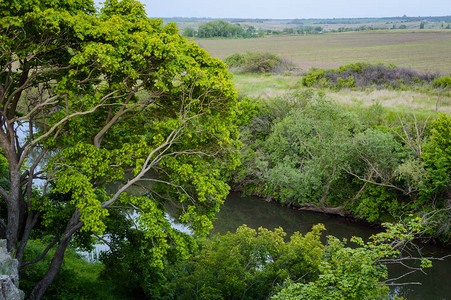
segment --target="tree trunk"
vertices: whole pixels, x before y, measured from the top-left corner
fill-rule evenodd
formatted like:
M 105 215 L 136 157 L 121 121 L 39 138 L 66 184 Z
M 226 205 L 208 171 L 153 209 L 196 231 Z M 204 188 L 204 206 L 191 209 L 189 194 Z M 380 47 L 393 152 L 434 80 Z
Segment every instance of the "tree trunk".
M 71 240 L 73 234 L 83 227 L 83 222 L 79 222 L 80 215 L 78 209 L 77 209 L 72 216 L 67 226 L 64 234 L 56 250 L 47 272 L 41 280 L 33 289 L 30 295 L 29 300 L 37 300 L 41 299 L 51 284 L 61 268 L 64 259 L 64 255 L 67 248 Z
M 25 249 L 26 246 L 30 236 L 32 230 L 37 221 L 38 218 L 40 214 L 39 212 L 28 211 L 27 218 L 25 225 L 25 226 L 21 240 L 19 245 L 17 249 L 17 253 L 16 257 L 17 261 L 18 259 L 19 265 L 23 262 L 22 261 Z
M 329 214 L 336 215 L 345 216 L 349 214 L 349 212 L 345 210 L 344 209 L 342 206 L 338 207 L 319 207 L 315 205 L 305 205 L 307 206 L 299 207 L 298 210 L 307 211 L 319 212 Z
M 7 209 L 8 215 L 6 233 L 7 241 L 7 245 L 8 251 L 13 251 L 17 246 L 19 230 L 20 216 L 20 195 L 21 191 L 20 180 L 20 175 L 19 170 L 10 169 L 10 192 L 6 200 L 7 204 Z M 9 168 L 12 168 L 11 163 Z

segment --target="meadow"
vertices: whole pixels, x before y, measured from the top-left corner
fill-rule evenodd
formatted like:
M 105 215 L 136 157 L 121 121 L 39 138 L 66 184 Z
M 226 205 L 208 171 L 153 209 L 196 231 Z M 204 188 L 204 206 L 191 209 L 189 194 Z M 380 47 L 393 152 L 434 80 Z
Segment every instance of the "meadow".
M 430 30 L 388 30 L 382 31 L 331 33 L 314 35 L 273 36 L 269 37 L 248 39 L 196 39 L 197 43 L 215 57 L 224 58 L 234 53 L 244 53 L 248 51 L 269 51 L 289 60 L 296 64 L 302 73 L 313 67 L 328 68 L 336 68 L 342 65 L 359 62 L 394 64 L 398 66 L 422 71 L 446 73 L 451 72 L 451 30 L 434 31 Z
M 444 113 L 451 114 L 451 98 L 448 91 L 448 93 L 437 90 L 433 91 L 421 90 L 409 90 L 377 89 L 369 87 L 363 90 L 357 89 L 325 90 L 328 98 L 332 99 L 337 103 L 351 106 L 355 108 L 362 107 L 367 107 L 375 104 L 379 104 L 394 112 L 421 112 L 428 115 L 433 115 L 436 111 Z M 240 94 L 255 98 L 268 99 L 276 97 L 283 97 L 287 92 L 305 89 L 301 84 L 301 75 L 288 73 L 284 74 L 239 74 L 234 74 L 233 80 Z

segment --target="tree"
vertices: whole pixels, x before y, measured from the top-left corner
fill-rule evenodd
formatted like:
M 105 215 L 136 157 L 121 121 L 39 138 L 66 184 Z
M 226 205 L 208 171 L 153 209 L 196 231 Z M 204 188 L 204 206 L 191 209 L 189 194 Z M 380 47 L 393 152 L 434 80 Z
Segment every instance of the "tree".
M 451 118 L 445 114 L 439 114 L 436 120 L 432 122 L 431 134 L 424 146 L 424 150 L 422 154 L 426 174 L 423 179 L 420 185 L 419 201 L 421 204 L 426 203 L 430 204 L 430 209 L 434 210 L 438 210 L 437 217 L 432 224 L 433 230 L 437 235 L 441 235 L 443 240 L 447 242 L 451 239 L 451 203 L 450 199 L 451 194 L 450 190 L 451 184 Z
M 244 225 L 238 228 L 235 233 L 228 233 L 224 235 L 216 235 L 200 244 L 200 249 L 186 261 L 180 261 L 175 266 L 168 281 L 165 285 L 165 290 L 176 294 L 178 299 L 266 299 L 288 278 L 304 282 L 316 277 L 324 247 L 320 240 L 321 233 L 325 228 L 321 223 L 313 227 L 312 231 L 304 235 L 297 232 L 292 235 L 288 241 L 283 240 L 286 234 L 280 227 L 271 231 L 261 227 L 257 231 Z
M 431 266 L 431 260 L 421 257 L 411 257 L 401 258 L 400 255 L 405 248 L 421 230 L 423 221 L 418 218 L 405 224 L 393 224 L 385 223 L 386 231 L 377 234 L 370 237 L 368 242 L 364 242 L 360 237 L 352 237 L 350 241 L 358 245 L 353 247 L 346 247 L 346 241 L 341 241 L 332 236 L 328 236 L 327 244 L 324 248 L 318 268 L 319 274 L 316 279 L 306 283 L 298 282 L 287 282 L 281 292 L 271 298 L 275 300 L 293 299 L 297 300 L 310 299 L 325 299 L 329 300 L 344 299 L 387 299 L 388 295 L 388 285 L 399 285 L 394 282 L 407 275 Z M 400 264 L 408 270 L 403 276 L 393 279 L 388 279 L 387 264 Z M 413 266 L 406 265 L 407 260 L 418 263 Z
M 190 37 L 194 38 L 196 33 L 197 32 L 193 29 L 195 28 L 190 27 L 186 27 L 183 31 L 183 35 L 186 37 Z
M 200 25 L 198 31 L 198 37 L 202 38 L 221 37 L 236 37 L 240 36 L 241 37 L 246 34 L 243 28 L 238 24 L 232 24 L 228 22 L 221 20 L 217 20 L 215 21 L 211 21 Z M 255 33 L 251 29 L 251 34 Z
M 106 228 L 105 220 L 112 210 L 128 210 L 132 208 L 138 213 L 134 221 L 154 247 L 149 249 L 154 266 L 162 268 L 162 258 L 171 247 L 182 253 L 187 241 L 171 225 L 164 212 L 164 202 L 176 202 L 180 210 L 180 221 L 190 225 L 196 233 L 203 234 L 211 225 L 211 219 L 229 190 L 222 178 L 223 171 L 236 167 L 238 160 L 235 151 L 239 145 L 234 121 L 237 109 L 236 94 L 224 63 L 210 57 L 207 52 L 178 34 L 178 30 L 172 23 L 162 28 L 162 20 L 148 18 L 141 3 L 131 0 L 108 0 L 98 14 L 89 0 L 47 2 L 34 0 L 1 2 L 0 111 L 0 145 L 7 163 L 8 184 L 0 189 L 2 204 L 6 209 L 1 225 L 5 228 L 8 249 L 15 253 L 22 268 L 43 258 L 53 246 L 57 247 L 48 271 L 32 291 L 29 299 L 40 299 L 57 274 L 71 240 L 90 240 L 91 233 L 100 236 Z M 25 248 L 36 227 L 53 236 L 53 240 L 39 257 L 27 262 L 22 261 Z M 147 189 L 146 197 L 131 196 L 125 192 L 135 184 Z M 107 189 L 113 184 L 120 184 L 116 190 Z
M 303 108 L 291 111 L 288 115 L 273 126 L 273 131 L 266 140 L 264 146 L 269 157 L 268 162 L 269 168 L 265 178 L 274 186 L 281 201 L 289 203 L 296 203 L 310 208 L 333 213 L 341 213 L 341 207 L 333 207 L 334 190 L 333 186 L 343 177 L 343 171 L 351 143 L 351 133 L 359 130 L 360 125 L 355 116 L 325 99 L 318 98 L 317 103 L 313 103 Z M 344 190 L 342 185 L 339 190 Z
M 400 285 L 395 282 L 405 276 L 388 279 L 387 264 L 399 264 L 406 269 L 406 275 L 422 270 L 432 264 L 429 259 L 415 256 L 401 257 L 403 249 L 414 250 L 412 239 L 421 233 L 424 220 L 417 218 L 405 224 L 384 224 L 387 230 L 371 236 L 367 242 L 358 237 L 351 237 L 352 246 L 345 241 L 328 235 L 327 242 L 323 244 L 322 233 L 326 228 L 321 224 L 314 225 L 311 231 L 303 235 L 297 231 L 288 238 L 284 238 L 286 234 L 280 227 L 272 231 L 262 228 L 255 230 L 242 225 L 234 232 L 216 236 L 199 242 L 199 247 L 189 259 L 177 261 L 172 268 L 167 268 L 168 279 L 162 286 L 162 294 L 151 294 L 150 298 L 205 299 L 267 299 L 272 296 L 276 299 L 387 299 L 389 285 Z

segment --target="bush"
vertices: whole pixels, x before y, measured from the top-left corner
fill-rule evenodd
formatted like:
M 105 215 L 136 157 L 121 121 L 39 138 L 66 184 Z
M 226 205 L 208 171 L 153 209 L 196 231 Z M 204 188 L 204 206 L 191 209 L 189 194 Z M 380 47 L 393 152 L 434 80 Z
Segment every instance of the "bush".
M 291 278 L 296 279 L 303 283 L 318 277 L 318 266 L 321 262 L 325 247 L 320 241 L 321 233 L 326 228 L 321 224 L 317 224 L 311 231 L 304 235 L 297 232 L 293 234 L 289 240 L 283 238 L 286 234 L 280 227 L 270 231 L 261 227 L 257 231 L 244 225 L 238 228 L 235 233 L 228 233 L 224 235 L 216 235 L 200 244 L 200 249 L 189 259 L 185 261 L 179 261 L 175 267 L 170 273 L 165 288 L 173 296 L 166 298 L 189 299 L 268 299 L 286 279 Z
M 302 77 L 302 78 L 301 82 L 303 86 L 310 87 L 316 85 L 320 80 L 320 79 L 324 78 L 326 74 L 326 70 L 322 69 L 312 69 L 312 70 Z
M 241 54 L 237 53 L 233 54 L 225 59 L 224 58 L 224 62 L 230 67 L 239 68 L 239 72 L 252 73 L 280 73 L 288 70 L 292 70 L 296 67 L 292 62 L 286 59 L 283 59 L 273 53 L 267 52 L 248 52 L 245 54 Z
M 241 67 L 243 64 L 245 59 L 245 55 L 243 54 L 236 53 L 227 57 L 224 61 L 229 67 Z
M 433 80 L 432 85 L 437 88 L 447 88 L 451 87 L 451 75 L 447 75 L 440 77 Z
M 391 65 L 360 63 L 353 64 L 342 66 L 337 69 L 313 69 L 304 76 L 302 80 L 302 85 L 309 87 L 314 86 L 326 88 L 333 88 L 337 89 L 355 87 L 364 87 L 373 85 L 382 87 L 401 88 L 407 86 L 420 85 L 424 83 L 430 83 L 436 78 L 437 74 L 427 73 L 420 73 L 411 69 L 401 68 Z M 446 78 L 442 81 L 438 81 L 436 85 L 446 85 L 448 81 Z
M 281 62 L 281 58 L 274 54 L 269 52 L 247 52 L 244 62 L 242 66 L 242 72 L 264 73 L 268 73 L 273 71 Z

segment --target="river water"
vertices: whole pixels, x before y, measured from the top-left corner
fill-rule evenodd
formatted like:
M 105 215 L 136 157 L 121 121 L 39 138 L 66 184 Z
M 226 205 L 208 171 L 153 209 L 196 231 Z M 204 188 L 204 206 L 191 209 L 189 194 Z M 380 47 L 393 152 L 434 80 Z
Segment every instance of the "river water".
M 217 216 L 212 233 L 220 233 L 233 232 L 240 226 L 244 224 L 251 228 L 264 227 L 271 230 L 277 227 L 282 227 L 288 236 L 297 231 L 304 233 L 310 231 L 311 227 L 318 223 L 323 223 L 327 229 L 324 235 L 333 235 L 339 238 L 349 238 L 353 236 L 359 236 L 366 238 L 381 230 L 345 218 L 317 213 L 294 210 L 274 203 L 267 202 L 255 197 L 243 197 L 238 193 L 231 193 L 226 200 Z M 395 286 L 391 288 L 391 296 L 402 296 L 410 300 L 451 300 L 451 256 L 443 261 L 433 261 L 433 267 L 426 270 L 427 274 L 415 273 L 404 278 L 399 282 L 420 282 L 422 285 Z M 451 254 L 451 249 L 437 247 L 430 245 L 420 245 L 425 256 L 441 257 Z M 406 270 L 393 267 L 389 271 L 389 278 L 395 278 L 401 275 Z

